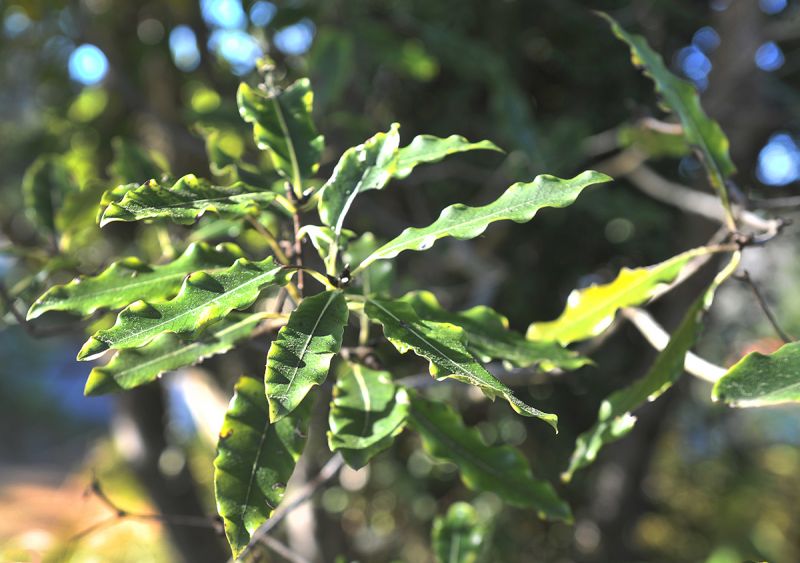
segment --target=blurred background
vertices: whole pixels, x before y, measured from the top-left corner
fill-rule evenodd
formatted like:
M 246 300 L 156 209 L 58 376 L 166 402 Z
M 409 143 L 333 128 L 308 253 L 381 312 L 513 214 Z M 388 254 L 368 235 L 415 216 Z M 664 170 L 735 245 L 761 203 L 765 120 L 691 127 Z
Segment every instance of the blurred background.
M 800 196 L 800 4 L 795 0 L 651 0 L 582 2 L 575 0 L 293 0 L 0 1 L 0 276 L 4 293 L 0 313 L 0 561 L 226 561 L 223 542 L 213 531 L 131 518 L 78 535 L 111 512 L 87 487 L 94 474 L 117 505 L 138 513 L 214 514 L 211 481 L 216 432 L 236 378 L 243 372 L 260 375 L 268 342 L 212 360 L 133 393 L 86 399 L 81 393 L 88 367 L 73 360 L 84 333 L 109 319 L 95 318 L 78 325 L 65 317 L 26 327 L 16 319 L 46 287 L 104 267 L 113 257 L 145 252 L 159 242 L 136 226 L 115 224 L 96 235 L 93 204 L 66 198 L 55 224 L 62 237 L 50 241 L 24 211 L 24 171 L 42 154 L 65 165 L 79 193 L 96 195 L 118 183 L 143 181 L 162 170 L 213 177 L 206 148 L 220 147 L 234 155 L 250 154 L 252 141 L 237 114 L 234 94 L 240 80 L 254 81 L 256 59 L 269 54 L 281 78 L 311 77 L 317 124 L 327 143 L 320 177 L 326 178 L 342 151 L 398 120 L 405 143 L 419 133 L 493 140 L 509 152 L 465 155 L 422 169 L 393 189 L 364 195 L 351 214 L 353 228 L 389 238 L 409 224 L 427 224 L 449 203 L 483 204 L 497 197 L 511 183 L 545 172 L 566 177 L 589 167 L 607 170 L 619 180 L 588 192 L 567 210 L 543 212 L 529 225 L 497 224 L 475 242 L 443 241 L 432 252 L 401 256 L 392 285 L 395 294 L 419 287 L 433 290 L 448 308 L 491 304 L 518 328 L 559 315 L 570 289 L 612 279 L 620 267 L 652 264 L 707 240 L 720 224 L 646 196 L 647 181 L 628 179 L 612 158 L 632 147 L 651 156 L 648 166 L 661 178 L 706 191 L 700 164 L 682 148 L 649 137 L 642 120 L 661 117 L 651 83 L 630 65 L 628 51 L 590 9 L 606 10 L 628 28 L 644 35 L 675 72 L 696 84 L 706 108 L 730 137 L 739 195 L 753 206 L 791 220 Z M 800 561 L 800 411 L 792 407 L 736 411 L 710 403 L 710 385 L 686 377 L 660 400 L 646 407 L 631 435 L 605 450 L 595 464 L 559 490 L 574 508 L 576 525 L 550 524 L 463 488 L 453 467 L 425 456 L 414 436 L 405 435 L 365 471 L 344 471 L 308 505 L 288 519 L 278 536 L 310 560 L 432 561 L 428 538 L 433 517 L 456 500 L 473 499 L 482 517 L 493 523 L 491 561 Z M 564 375 L 539 377 L 526 390 L 539 407 L 561 415 L 559 436 L 499 405 L 476 402 L 449 387 L 435 392 L 457 403 L 488 442 L 521 446 L 538 476 L 557 482 L 579 433 L 591 426 L 603 397 L 643 374 L 655 355 L 636 330 L 622 324 L 590 352 L 597 365 Z M 698 352 L 718 364 L 729 365 L 750 349 L 770 351 L 780 344 L 748 287 L 734 279 L 719 293 Z M 748 251 L 745 264 L 789 333 L 800 335 L 796 228 L 791 227 L 765 248 Z M 651 308 L 663 325 L 673 328 L 700 285 L 688 284 Z M 328 456 L 319 419 L 299 474 L 312 476 Z M 240 233 L 258 249 L 243 225 L 206 222 L 204 236 L 213 241 Z M 403 374 L 419 373 L 423 364 L 404 358 Z M 171 236 L 183 245 L 190 235 L 178 229 Z

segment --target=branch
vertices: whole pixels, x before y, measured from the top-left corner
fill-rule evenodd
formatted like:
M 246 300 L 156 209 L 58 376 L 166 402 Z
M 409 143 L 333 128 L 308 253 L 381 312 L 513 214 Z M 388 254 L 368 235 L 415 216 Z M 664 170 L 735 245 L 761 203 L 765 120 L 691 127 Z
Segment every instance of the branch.
M 765 314 L 768 320 L 779 337 L 787 344 L 796 341 L 793 337 L 781 328 L 775 316 L 768 305 L 764 296 L 758 287 L 752 279 L 748 271 L 744 270 L 742 275 L 735 278 L 748 284 L 752 290 L 758 302 Z
M 653 347 L 659 352 L 664 350 L 670 340 L 670 336 L 649 313 L 641 309 L 628 307 L 622 309 L 622 315 L 630 321 Z M 687 372 L 710 383 L 715 383 L 725 374 L 727 370 L 700 357 L 691 352 L 687 352 L 684 363 L 684 367 Z

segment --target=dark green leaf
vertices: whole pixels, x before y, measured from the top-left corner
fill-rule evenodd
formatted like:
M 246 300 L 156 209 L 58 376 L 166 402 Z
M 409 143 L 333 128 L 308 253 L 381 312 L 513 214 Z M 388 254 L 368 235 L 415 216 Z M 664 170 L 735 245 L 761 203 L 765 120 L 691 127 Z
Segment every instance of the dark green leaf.
M 269 404 L 270 421 L 275 422 L 292 412 L 301 402 L 313 386 L 323 383 L 327 376 L 332 358 L 341 348 L 343 330 L 348 320 L 347 304 L 341 291 L 328 291 L 304 299 L 292 313 L 287 324 L 280 330 L 268 353 L 265 378 L 266 394 Z
M 282 285 L 288 282 L 295 271 L 276 264 L 271 256 L 261 262 L 253 262 L 243 258 L 239 259 L 228 269 L 217 273 L 195 272 L 186 277 L 177 296 L 169 301 L 153 304 L 142 301 L 137 301 L 120 312 L 115 323 L 111 328 L 96 332 L 84 345 L 78 355 L 78 360 L 88 360 L 111 348 L 120 349 L 141 347 L 162 333 L 171 332 L 181 336 L 193 336 L 206 327 L 228 315 L 231 311 L 243 309 L 253 304 L 262 290 L 271 285 Z
M 469 504 L 465 502 L 456 502 L 451 505 L 444 517 L 438 517 L 433 521 L 432 538 L 433 549 L 438 563 L 478 563 L 485 560 L 486 546 L 489 534 L 488 527 L 480 521 L 477 511 Z
M 774 353 L 767 355 L 756 352 L 750 353 L 733 366 L 728 371 L 714 386 L 712 396 L 714 400 L 719 400 L 736 407 L 757 407 L 796 402 L 800 402 L 800 342 L 791 342 L 783 346 Z
M 28 216 L 34 223 L 52 233 L 55 229 L 55 211 L 66 193 L 79 189 L 71 176 L 69 170 L 58 156 L 52 155 L 41 156 L 26 170 L 22 184 L 22 192 Z
M 403 430 L 408 410 L 408 397 L 405 390 L 395 386 L 388 372 L 373 370 L 358 364 L 348 363 L 338 376 L 334 389 L 329 418 L 328 443 L 331 451 L 340 451 L 348 465 L 355 468 L 363 467 L 373 456 L 391 445 L 393 438 Z
M 458 413 L 444 403 L 428 401 L 412 393 L 409 424 L 420 434 L 425 450 L 434 457 L 452 462 L 457 466 L 464 484 L 471 490 L 493 492 L 510 505 L 536 510 L 539 517 L 556 520 L 572 521 L 569 506 L 561 500 L 549 483 L 534 478 L 524 458 L 518 450 L 508 446 L 486 446 L 476 429 L 465 426 Z
M 226 534 L 235 559 L 248 544 L 254 533 L 271 515 L 283 498 L 287 483 L 304 448 L 308 429 L 310 401 L 306 401 L 289 416 L 274 424 L 270 423 L 263 381 L 243 376 L 236 385 L 235 394 L 227 411 L 219 439 L 217 456 L 215 460 L 214 484 L 217 509 L 223 520 Z

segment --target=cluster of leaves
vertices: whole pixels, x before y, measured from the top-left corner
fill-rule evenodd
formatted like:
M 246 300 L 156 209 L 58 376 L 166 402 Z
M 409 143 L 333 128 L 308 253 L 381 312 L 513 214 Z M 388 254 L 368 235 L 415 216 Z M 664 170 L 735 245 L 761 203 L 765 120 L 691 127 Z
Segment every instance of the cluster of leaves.
M 614 281 L 573 292 L 562 315 L 554 321 L 532 323 L 525 335 L 512 331 L 503 315 L 483 305 L 464 311 L 447 311 L 430 292 L 411 292 L 399 298 L 391 294 L 391 261 L 403 252 L 429 250 L 440 238 L 473 239 L 495 221 L 528 222 L 543 208 L 563 208 L 573 203 L 585 188 L 611 180 L 603 174 L 588 170 L 568 180 L 545 175 L 511 185 L 497 200 L 480 207 L 449 205 L 431 225 L 409 228 L 382 244 L 369 233 L 358 234 L 346 228 L 348 214 L 359 195 L 410 175 L 417 166 L 439 161 L 453 154 L 477 150 L 500 151 L 492 142 L 420 135 L 402 147 L 397 123 L 343 153 L 326 182 L 315 179 L 325 147 L 312 119 L 313 92 L 304 78 L 281 90 L 268 79 L 256 87 L 243 83 L 236 96 L 241 117 L 252 126 L 254 142 L 269 157 L 269 167 L 258 167 L 226 151 L 215 130 L 205 131 L 212 170 L 229 174 L 232 183 L 223 187 L 190 174 L 176 180 L 156 169 L 141 183 L 124 183 L 105 191 L 55 187 L 70 183 L 56 163 L 41 161 L 31 169 L 24 188 L 31 210 L 42 226 L 54 231 L 54 193 L 81 193 L 76 209 L 101 227 L 116 222 L 193 225 L 205 215 L 252 222 L 266 238 L 274 254 L 258 261 L 232 242 L 214 247 L 202 241 L 192 243 L 168 263 L 154 264 L 132 257 L 116 261 L 100 273 L 50 288 L 29 307 L 29 320 L 56 310 L 86 317 L 97 311 L 119 311 L 112 326 L 94 331 L 77 355 L 84 362 L 113 351 L 107 364 L 92 369 L 86 385 L 87 395 L 136 388 L 168 372 L 225 352 L 276 325 L 282 326 L 269 348 L 263 379 L 247 374 L 239 380 L 220 435 L 214 472 L 217 504 L 234 557 L 242 556 L 253 536 L 280 503 L 306 439 L 315 389 L 336 373 L 329 416 L 328 446 L 354 468 L 362 468 L 407 429 L 417 432 L 428 455 L 455 463 L 467 489 L 492 492 L 509 504 L 535 511 L 541 518 L 571 521 L 570 509 L 550 483 L 537 479 L 520 452 L 508 446 L 488 446 L 449 404 L 431 400 L 387 370 L 367 366 L 339 357 L 348 338 L 366 346 L 372 324 L 380 327 L 385 338 L 401 355 L 409 351 L 427 361 L 434 380 L 452 379 L 479 388 L 489 399 L 502 398 L 519 415 L 538 418 L 557 429 L 557 416 L 537 409 L 484 367 L 493 359 L 514 367 L 571 371 L 589 362 L 566 346 L 606 332 L 621 308 L 643 304 L 666 292 L 710 254 L 731 253 L 730 261 L 707 290 L 697 298 L 646 376 L 602 402 L 596 425 L 579 437 L 565 480 L 594 460 L 603 445 L 619 438 L 632 429 L 635 409 L 666 391 L 682 375 L 685 356 L 699 336 L 702 318 L 717 288 L 735 269 L 740 254 L 735 244 L 693 248 L 654 266 L 623 270 Z M 666 108 L 675 114 L 683 127 L 677 144 L 697 150 L 727 213 L 729 226 L 735 232 L 735 217 L 726 195 L 725 180 L 734 171 L 723 132 L 703 112 L 693 87 L 672 75 L 640 36 L 631 36 L 611 20 L 614 33 L 629 45 L 634 62 L 652 78 Z M 797 381 L 785 369 L 796 362 L 797 350 L 790 344 L 771 357 L 748 356 L 715 385 L 714 397 L 741 405 L 797 400 Z M 468 504 L 458 504 L 434 524 L 434 549 L 442 560 L 476 560 L 489 530 Z M 318 252 L 322 269 L 306 265 L 295 248 L 307 238 Z M 293 223 L 295 241 L 282 246 L 275 223 Z M 306 276 L 318 281 L 323 290 L 305 297 L 300 280 Z M 316 210 L 319 224 L 298 224 Z M 285 313 L 287 298 L 295 305 Z

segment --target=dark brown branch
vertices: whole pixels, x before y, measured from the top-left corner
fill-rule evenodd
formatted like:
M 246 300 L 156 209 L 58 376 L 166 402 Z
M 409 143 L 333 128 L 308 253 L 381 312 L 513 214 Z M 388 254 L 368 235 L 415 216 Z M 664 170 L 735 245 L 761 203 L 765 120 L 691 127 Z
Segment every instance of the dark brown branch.
M 749 285 L 765 315 L 775 331 L 782 340 L 786 343 L 794 342 L 795 338 L 782 329 L 778 322 L 776 317 L 767 303 L 765 298 L 755 282 L 752 279 L 748 271 L 744 270 L 742 275 L 735 278 L 746 283 Z

